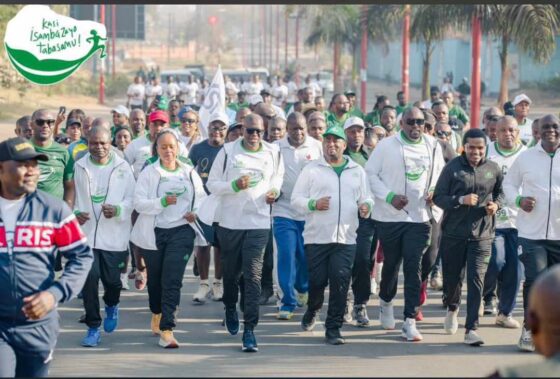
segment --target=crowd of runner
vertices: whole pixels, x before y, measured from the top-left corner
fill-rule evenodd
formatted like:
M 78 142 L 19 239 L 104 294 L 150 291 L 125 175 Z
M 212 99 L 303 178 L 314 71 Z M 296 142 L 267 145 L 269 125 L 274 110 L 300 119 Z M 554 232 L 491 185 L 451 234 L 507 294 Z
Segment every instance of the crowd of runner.
M 111 117 L 95 118 L 79 109 L 51 111 L 42 108 L 17 120 L 15 145 L 4 149 L 33 146 L 40 176 L 37 189 L 41 197 L 63 199 L 72 211 L 80 230 L 73 230 L 75 242 L 57 245 L 52 260 L 59 288 L 64 288 L 64 295 L 53 294 L 55 302 L 66 301 L 79 293 L 85 311 L 80 320 L 87 327 L 81 346 L 99 346 L 102 332 L 111 333 L 118 329 L 120 296 L 133 279 L 135 289 L 148 292 L 151 330 L 165 349 L 180 346 L 174 335 L 185 269 L 192 254 L 199 286 L 191 301 L 200 306 L 211 300 L 224 302 L 224 326 L 232 336 L 240 332 L 238 306 L 243 315 L 242 350 L 258 351 L 255 329 L 259 320 L 259 306 L 276 300 L 278 320 L 290 320 L 297 308 L 305 308 L 300 327 L 309 332 L 315 327 L 327 287 L 329 293 L 325 324 L 326 343 L 337 345 L 346 342 L 340 332 L 343 322 L 362 327 L 371 325 L 367 308 L 372 294 L 379 296 L 379 323 L 384 330 L 395 329 L 399 317 L 402 336 L 406 341 L 421 341 L 422 306 L 428 297 L 427 288 L 441 292 L 446 334 L 457 333 L 462 284 L 466 276 L 467 295 L 464 343 L 475 346 L 485 343 L 477 331 L 480 316 L 493 315 L 497 327 L 520 329 L 519 349 L 533 352 L 534 347 L 526 316 L 521 323 L 512 317 L 521 282 L 525 312 L 530 286 L 543 271 L 560 261 L 560 163 L 555 153 L 560 143 L 559 117 L 549 114 L 533 121 L 529 117 L 532 100 L 522 93 L 503 106 L 485 109 L 480 127 L 472 126 L 466 112 L 456 103 L 454 89 L 431 87 L 430 100 L 407 103 L 402 92 L 397 93 L 395 106 L 388 96 L 379 96 L 370 112 L 359 110 L 353 90 L 334 94 L 327 105 L 320 82 L 308 77 L 299 89 L 290 78 L 271 78 L 264 83 L 255 75 L 249 83 L 235 83 L 225 77 L 227 108 L 210 115 L 207 126 L 202 124 L 199 112 L 207 85 L 191 77 L 178 84 L 169 76 L 162 87 L 158 79 L 137 77 L 127 90 L 128 102 L 111 110 Z M 8 213 L 16 217 L 23 206 L 0 197 L 0 210 L 8 238 L 14 238 L 15 221 L 8 223 Z M 393 301 L 396 295 L 401 267 L 404 275 L 404 309 L 401 317 L 395 316 Z M 81 248 L 83 279 L 77 281 L 77 253 L 71 257 L 64 246 L 86 245 L 92 249 Z M 54 345 L 49 339 L 31 335 L 28 340 L 37 352 L 51 351 Z M 47 334 L 58 331 L 58 321 L 51 317 L 41 323 Z M 12 308 L 0 303 L 0 322 L 14 317 Z M 0 276 L 3 288 L 13 287 L 8 274 Z M 102 281 L 104 314 L 97 294 Z M 214 263 L 214 276 L 210 282 L 210 262 Z M 18 322 L 25 323 L 31 318 L 17 316 Z M 35 269 L 21 266 L 22 274 Z

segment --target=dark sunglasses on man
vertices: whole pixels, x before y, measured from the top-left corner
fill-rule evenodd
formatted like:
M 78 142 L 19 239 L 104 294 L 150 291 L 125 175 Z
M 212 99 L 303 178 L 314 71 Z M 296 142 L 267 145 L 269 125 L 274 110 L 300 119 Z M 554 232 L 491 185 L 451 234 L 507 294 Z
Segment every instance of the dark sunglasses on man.
M 260 129 L 254 128 L 245 128 L 245 132 L 250 135 L 255 134 L 261 135 L 264 131 Z
M 447 137 L 451 136 L 452 132 L 450 131 L 444 131 L 440 130 L 436 132 L 436 135 L 439 137 Z
M 425 124 L 425 120 L 423 119 L 407 119 L 406 122 L 407 125 L 412 126 L 416 124 L 416 125 L 421 126 Z
M 49 126 L 53 126 L 55 124 L 55 120 L 53 119 L 46 119 L 48 120 L 42 119 L 36 119 L 35 122 L 38 126 L 42 126 L 46 124 L 45 123 Z

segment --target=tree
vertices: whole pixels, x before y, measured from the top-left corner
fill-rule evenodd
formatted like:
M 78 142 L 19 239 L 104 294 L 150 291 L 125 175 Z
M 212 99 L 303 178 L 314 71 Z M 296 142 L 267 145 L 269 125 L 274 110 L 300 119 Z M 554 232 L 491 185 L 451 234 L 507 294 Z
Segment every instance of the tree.
M 455 5 L 437 5 L 415 5 L 413 8 L 411 26 L 411 39 L 423 45 L 424 49 L 422 56 L 422 99 L 429 99 L 430 91 L 430 71 L 431 58 L 437 42 L 443 39 L 451 26 L 458 26 L 456 17 L 451 16 L 456 12 Z
M 355 5 L 344 4 L 326 5 L 316 7 L 313 12 L 314 14 L 311 20 L 311 30 L 305 44 L 312 47 L 323 44 L 333 44 L 333 72 L 334 88 L 335 92 L 340 92 L 342 85 L 340 78 L 340 61 L 342 45 L 351 37 L 355 26 L 359 24 L 358 9 Z

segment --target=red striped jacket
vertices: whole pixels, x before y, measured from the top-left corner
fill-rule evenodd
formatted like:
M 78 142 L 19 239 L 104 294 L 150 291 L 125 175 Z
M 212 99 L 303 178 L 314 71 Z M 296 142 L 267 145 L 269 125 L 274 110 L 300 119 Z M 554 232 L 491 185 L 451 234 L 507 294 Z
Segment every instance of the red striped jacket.
M 93 256 L 75 216 L 64 202 L 40 190 L 38 190 L 26 196 L 23 207 L 18 215 L 12 244 L 8 244 L 4 224 L 0 217 L 0 321 L 20 323 L 28 323 L 22 311 L 24 297 L 46 290 L 52 293 L 58 302 L 65 302 L 76 296 L 81 291 L 93 261 Z M 54 278 L 55 251 L 58 249 L 68 261 L 64 269 L 64 275 L 56 282 Z M 55 317 L 56 312 L 51 312 L 45 319 Z

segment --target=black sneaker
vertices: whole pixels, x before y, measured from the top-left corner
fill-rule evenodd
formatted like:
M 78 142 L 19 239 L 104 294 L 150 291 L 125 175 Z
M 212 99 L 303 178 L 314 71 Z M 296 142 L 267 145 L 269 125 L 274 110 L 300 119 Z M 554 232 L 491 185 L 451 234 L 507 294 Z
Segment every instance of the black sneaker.
M 315 326 L 316 322 L 316 313 L 307 310 L 304 314 L 301 322 L 301 326 L 304 331 L 312 331 Z
M 341 345 L 345 343 L 345 339 L 341 336 L 340 331 L 339 329 L 327 329 L 325 335 L 326 343 L 332 345 Z
M 494 300 L 490 300 L 492 301 L 485 302 L 484 305 L 484 309 L 483 314 L 486 315 L 491 315 L 496 316 L 498 312 L 497 309 L 496 304 Z
M 242 344 L 242 351 L 245 352 L 257 352 L 258 350 L 257 342 L 253 332 L 253 330 L 247 329 L 245 329 L 243 333 Z
M 199 277 L 199 273 L 198 266 L 197 262 L 196 255 L 194 255 L 193 260 L 194 260 L 193 265 L 193 274 L 195 277 Z
M 240 326 L 238 314 L 236 309 L 235 307 L 233 308 L 226 308 L 225 313 L 225 324 L 226 328 L 231 335 L 235 335 L 239 332 L 239 328 Z
M 85 323 L 86 321 L 86 315 L 85 313 L 81 315 L 78 321 L 80 323 Z
M 259 305 L 264 305 L 268 304 L 270 299 L 273 295 L 273 291 L 268 289 L 263 289 L 260 296 L 259 301 Z
M 370 320 L 369 320 L 366 308 L 366 304 L 358 304 L 360 305 L 355 305 L 353 311 L 353 317 L 356 321 L 356 325 L 360 327 L 364 327 L 369 325 Z

